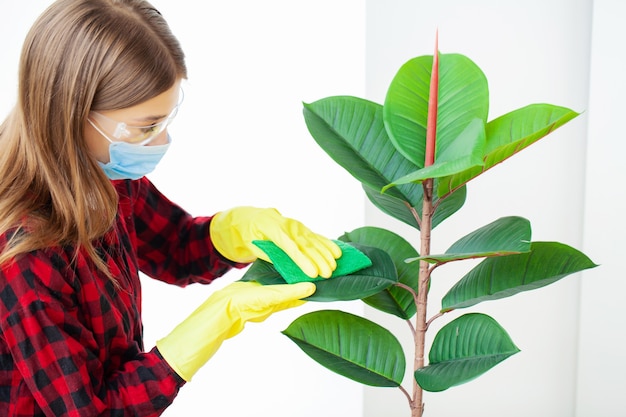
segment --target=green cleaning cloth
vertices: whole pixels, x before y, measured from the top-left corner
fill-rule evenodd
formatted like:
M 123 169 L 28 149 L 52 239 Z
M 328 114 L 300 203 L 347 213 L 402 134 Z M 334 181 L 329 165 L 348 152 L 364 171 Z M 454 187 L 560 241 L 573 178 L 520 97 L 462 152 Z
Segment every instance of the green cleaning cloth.
M 267 254 L 277 272 L 284 278 L 286 282 L 291 284 L 306 281 L 320 281 L 326 279 L 322 277 L 312 278 L 305 274 L 292 260 L 287 254 L 272 241 L 256 240 L 252 242 Z M 342 256 L 337 259 L 337 267 L 332 273 L 331 278 L 350 274 L 372 265 L 371 260 L 362 252 L 356 248 L 342 241 L 333 240 L 342 249 Z

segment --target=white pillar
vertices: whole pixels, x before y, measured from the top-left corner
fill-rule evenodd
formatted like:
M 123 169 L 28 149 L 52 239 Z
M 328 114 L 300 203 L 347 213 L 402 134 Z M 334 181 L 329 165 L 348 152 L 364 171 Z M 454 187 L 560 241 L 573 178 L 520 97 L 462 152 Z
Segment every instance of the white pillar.
M 579 351 L 579 366 L 577 400 L 577 417 L 616 417 L 624 415 L 624 396 L 626 368 L 626 305 L 623 298 L 626 293 L 626 282 L 623 264 L 626 232 L 626 194 L 624 190 L 624 156 L 626 152 L 625 132 L 622 125 L 626 108 L 626 85 L 623 80 L 626 73 L 626 57 L 622 45 L 626 35 L 626 3 L 619 0 L 595 0 L 593 14 L 593 32 L 589 114 L 588 155 L 586 186 L 585 227 L 585 249 L 601 266 L 584 274 L 582 282 L 581 324 Z

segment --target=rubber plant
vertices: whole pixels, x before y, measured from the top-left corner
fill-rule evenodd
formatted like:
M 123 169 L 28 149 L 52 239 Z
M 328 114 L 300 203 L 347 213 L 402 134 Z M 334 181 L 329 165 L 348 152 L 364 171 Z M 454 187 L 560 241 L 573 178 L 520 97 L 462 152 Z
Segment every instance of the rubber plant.
M 434 337 L 425 363 L 425 336 L 433 320 L 446 318 L 446 313 L 550 285 L 564 277 L 596 266 L 585 254 L 563 243 L 531 241 L 531 226 L 528 220 L 517 216 L 499 218 L 460 238 L 444 254 L 430 254 L 431 234 L 434 228 L 459 210 L 465 202 L 467 183 L 578 116 L 574 110 L 550 104 L 531 104 L 488 121 L 489 97 L 487 78 L 476 64 L 462 54 L 440 54 L 436 44 L 434 55 L 414 57 L 401 67 L 391 82 L 383 104 L 349 96 L 332 96 L 304 105 L 304 119 L 311 135 L 327 154 L 361 183 L 367 197 L 382 212 L 419 230 L 420 241 L 415 246 L 390 230 L 366 226 L 344 234 L 337 239 L 353 245 L 370 257 L 373 265 L 350 275 L 316 282 L 317 292 L 308 300 L 324 302 L 360 299 L 368 305 L 406 321 L 416 343 L 410 360 L 395 335 L 385 328 L 365 318 L 339 310 L 325 309 L 308 313 L 296 319 L 283 332 L 314 360 L 336 373 L 371 386 L 399 388 L 406 396 L 412 417 L 423 416 L 423 391 L 436 392 L 470 381 L 519 351 L 509 335 L 493 317 L 479 313 L 467 313 L 445 324 Z M 483 259 L 453 286 L 442 298 L 440 312 L 431 318 L 427 317 L 428 296 L 433 272 L 448 263 L 478 258 Z M 256 261 L 244 275 L 243 280 L 255 280 L 267 285 L 285 282 L 269 262 Z M 413 371 L 412 387 L 403 387 L 402 382 L 409 366 Z

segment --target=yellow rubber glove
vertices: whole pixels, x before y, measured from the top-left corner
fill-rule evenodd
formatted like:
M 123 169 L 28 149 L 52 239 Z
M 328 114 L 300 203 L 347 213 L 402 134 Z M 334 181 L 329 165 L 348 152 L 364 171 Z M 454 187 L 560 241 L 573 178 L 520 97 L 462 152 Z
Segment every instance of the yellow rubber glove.
M 246 322 L 261 322 L 275 312 L 305 304 L 302 300 L 315 292 L 315 284 L 308 282 L 293 284 L 273 285 L 263 286 L 255 282 L 243 282 L 237 281 L 214 293 L 197 309 L 168 335 L 157 341 L 156 345 L 164 359 L 184 380 L 189 382 L 194 374 L 213 356 L 224 340 L 233 337 L 242 331 Z
M 232 209 L 218 213 L 213 217 L 210 228 L 210 237 L 215 247 L 223 256 L 232 261 L 242 263 L 249 263 L 258 258 L 271 262 L 266 254 L 252 243 L 253 240 L 268 240 L 273 242 L 284 251 L 305 274 L 312 278 L 320 277 L 329 278 L 336 267 L 336 259 L 341 256 L 341 250 L 333 241 L 315 233 L 298 221 L 284 217 L 274 208 L 237 207 Z

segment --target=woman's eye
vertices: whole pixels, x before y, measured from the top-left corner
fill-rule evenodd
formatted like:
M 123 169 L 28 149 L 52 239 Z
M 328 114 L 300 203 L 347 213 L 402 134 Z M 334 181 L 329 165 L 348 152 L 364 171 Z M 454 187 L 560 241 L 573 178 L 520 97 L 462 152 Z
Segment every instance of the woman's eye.
M 152 126 L 148 126 L 140 128 L 142 134 L 148 134 L 153 132 L 157 130 L 158 126 L 159 125 L 150 125 Z

